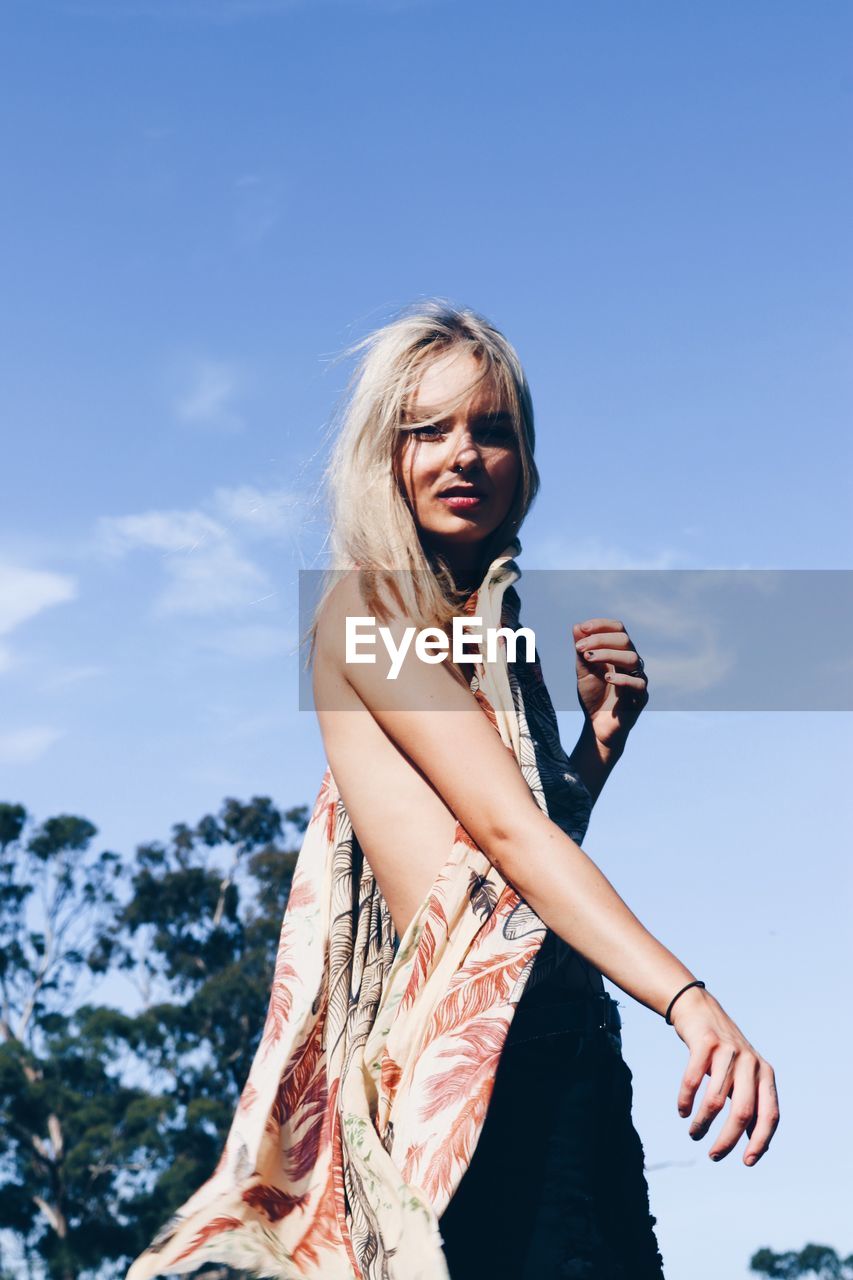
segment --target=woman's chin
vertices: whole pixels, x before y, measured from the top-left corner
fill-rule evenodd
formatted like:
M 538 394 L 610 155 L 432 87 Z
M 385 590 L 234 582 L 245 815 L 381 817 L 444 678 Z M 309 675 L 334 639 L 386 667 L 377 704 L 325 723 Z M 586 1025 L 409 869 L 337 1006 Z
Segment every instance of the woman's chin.
M 494 530 L 490 527 L 486 528 L 476 525 L 471 519 L 458 522 L 455 528 L 429 529 L 421 529 L 421 536 L 438 546 L 447 545 L 474 545 L 485 542 Z

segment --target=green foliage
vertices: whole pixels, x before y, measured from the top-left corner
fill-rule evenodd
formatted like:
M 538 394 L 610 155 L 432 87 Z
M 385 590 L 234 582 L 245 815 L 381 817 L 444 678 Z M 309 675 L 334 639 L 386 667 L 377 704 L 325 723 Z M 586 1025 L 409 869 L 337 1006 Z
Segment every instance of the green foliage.
M 853 1254 L 844 1259 L 840 1258 L 836 1251 L 828 1246 L 808 1244 L 800 1252 L 792 1251 L 776 1253 L 766 1248 L 757 1251 L 750 1260 L 750 1269 L 759 1274 L 783 1280 L 853 1280 Z
M 0 1280 L 14 1257 L 28 1275 L 45 1280 L 105 1280 L 122 1277 L 131 1258 L 144 1248 L 165 1220 L 213 1171 L 263 1028 L 280 928 L 308 812 L 306 805 L 280 813 L 265 796 L 244 804 L 232 798 L 193 827 L 176 823 L 169 842 L 139 845 L 132 859 L 91 849 L 98 830 L 83 818 L 62 814 L 36 827 L 21 805 L 0 804 L 0 1230 L 10 1245 L 0 1257 Z M 133 1015 L 83 998 L 82 991 L 115 974 L 138 987 L 141 1007 Z

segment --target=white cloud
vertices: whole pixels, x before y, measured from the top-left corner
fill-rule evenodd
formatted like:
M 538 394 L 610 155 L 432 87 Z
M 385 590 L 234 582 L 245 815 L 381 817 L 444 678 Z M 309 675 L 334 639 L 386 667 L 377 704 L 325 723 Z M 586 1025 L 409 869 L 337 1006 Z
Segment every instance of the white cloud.
M 0 564 L 0 634 L 7 634 L 22 623 L 50 606 L 73 599 L 77 593 L 76 581 L 71 576 L 50 571 L 32 569 L 8 564 Z
M 734 669 L 738 660 L 737 654 L 731 645 L 723 645 L 710 624 L 698 618 L 693 626 L 684 629 L 684 636 L 691 651 L 684 654 L 646 653 L 644 659 L 649 676 L 656 688 L 685 695 L 703 692 L 718 686 Z M 639 621 L 632 610 L 631 615 L 632 627 Z M 659 622 L 659 616 L 655 615 L 655 623 Z
M 42 681 L 40 690 L 44 693 L 51 693 L 75 685 L 103 674 L 107 668 L 93 664 L 84 664 L 76 666 L 61 667 L 47 674 Z
M 216 541 L 226 536 L 226 532 L 218 522 L 198 510 L 153 511 L 142 514 L 119 517 L 102 517 L 98 523 L 100 541 L 104 549 L 110 553 L 119 555 L 137 547 L 146 547 L 171 552 L 193 552 L 211 541 Z
M 303 500 L 298 493 L 285 489 L 262 491 L 252 486 L 244 485 L 233 488 L 216 488 L 213 497 L 214 504 L 224 519 L 230 524 L 238 524 L 247 532 L 263 538 L 275 537 L 292 534 L 299 528 L 303 517 L 302 506 Z
M 171 581 L 157 602 L 157 612 L 167 614 L 209 614 L 253 603 L 259 592 L 268 590 L 271 582 L 265 572 L 240 554 L 236 547 L 226 541 L 207 548 L 204 552 L 173 559 L 168 564 Z
M 204 427 L 227 431 L 239 431 L 245 426 L 244 420 L 235 409 L 234 400 L 240 386 L 240 377 L 236 367 L 228 362 L 202 358 L 194 361 L 186 375 L 184 388 L 176 397 L 173 407 L 176 416 L 183 421 Z
M 95 533 L 98 550 L 116 559 L 136 550 L 158 551 L 168 582 L 155 603 L 155 613 L 203 615 L 251 606 L 278 594 L 267 572 L 244 552 L 243 541 L 287 540 L 296 534 L 304 521 L 303 498 L 293 490 L 282 488 L 261 489 L 250 484 L 232 487 L 219 486 L 203 508 L 156 510 L 122 516 L 103 516 L 97 523 Z M 231 643 L 248 651 L 280 652 L 282 637 L 248 627 L 239 640 L 235 635 Z
M 0 563 L 0 635 L 6 635 L 47 608 L 75 599 L 77 593 L 77 583 L 73 577 L 51 571 L 33 569 L 6 563 Z M 0 672 L 8 671 L 15 665 L 16 659 L 12 649 L 0 644 Z
M 63 734 L 61 730 L 45 726 L 16 730 L 0 734 L 0 764 L 29 764 L 40 758 Z
M 100 546 L 108 555 L 119 556 L 136 549 L 162 550 L 161 562 L 170 582 L 155 603 L 155 612 L 162 614 L 209 614 L 249 604 L 263 592 L 270 590 L 271 583 L 266 573 L 242 554 L 231 532 L 217 520 L 198 510 L 172 510 L 117 517 L 100 517 L 96 533 Z

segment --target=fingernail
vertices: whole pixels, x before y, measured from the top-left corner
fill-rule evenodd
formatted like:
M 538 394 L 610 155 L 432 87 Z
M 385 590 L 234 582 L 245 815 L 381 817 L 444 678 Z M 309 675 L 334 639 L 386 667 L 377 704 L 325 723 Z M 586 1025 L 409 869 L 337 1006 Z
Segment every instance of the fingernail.
M 718 1161 L 721 1157 L 723 1153 L 709 1153 L 710 1157 L 713 1161 Z
M 594 656 L 594 652 L 596 651 L 587 651 L 585 655 L 586 659 L 592 659 Z
M 750 1155 L 745 1158 L 745 1163 L 749 1165 L 753 1165 L 757 1160 L 757 1156 L 753 1155 Z

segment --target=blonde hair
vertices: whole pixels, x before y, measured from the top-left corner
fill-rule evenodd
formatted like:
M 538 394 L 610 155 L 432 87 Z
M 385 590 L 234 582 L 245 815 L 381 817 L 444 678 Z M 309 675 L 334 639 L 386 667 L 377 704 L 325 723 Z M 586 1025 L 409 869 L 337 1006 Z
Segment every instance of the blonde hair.
M 348 348 L 341 357 L 361 356 L 349 382 L 338 429 L 323 478 L 330 514 L 330 564 L 307 636 L 311 638 L 307 663 L 313 658 L 319 613 L 340 574 L 357 568 L 367 613 L 386 618 L 382 590 L 387 590 L 414 626 L 447 629 L 469 593 L 457 589 L 450 568 L 440 551 L 425 548 L 402 481 L 399 465 L 406 432 L 435 420 L 435 405 L 428 420 L 405 416 L 427 363 L 452 350 L 465 350 L 483 366 L 477 378 L 445 411 L 461 403 L 482 380 L 489 378 L 510 415 L 518 446 L 520 477 L 509 511 L 482 546 L 481 574 L 516 534 L 538 491 L 540 481 L 534 458 L 535 435 L 532 399 L 524 371 L 514 347 L 484 316 L 438 298 L 407 306 L 397 317 Z

